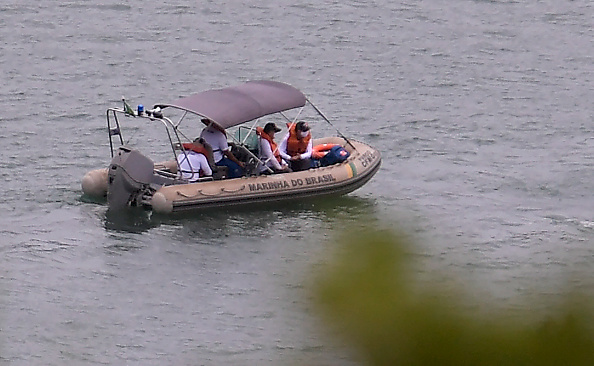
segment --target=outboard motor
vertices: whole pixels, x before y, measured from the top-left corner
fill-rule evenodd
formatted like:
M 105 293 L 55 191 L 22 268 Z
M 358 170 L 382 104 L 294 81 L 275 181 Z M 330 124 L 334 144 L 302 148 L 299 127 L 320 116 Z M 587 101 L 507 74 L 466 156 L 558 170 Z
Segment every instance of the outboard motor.
M 148 158 L 136 150 L 121 146 L 112 160 L 108 170 L 108 184 L 107 199 L 110 209 L 120 210 L 130 206 L 136 206 L 140 205 L 143 195 L 152 193 L 150 184 L 152 180 L 154 169 L 154 163 Z

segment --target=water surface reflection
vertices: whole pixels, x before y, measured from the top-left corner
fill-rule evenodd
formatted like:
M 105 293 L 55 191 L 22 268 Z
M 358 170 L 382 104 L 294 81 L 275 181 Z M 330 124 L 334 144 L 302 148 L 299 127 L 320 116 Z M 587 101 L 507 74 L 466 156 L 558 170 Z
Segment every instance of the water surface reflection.
M 154 214 L 149 211 L 138 209 L 116 212 L 106 209 L 103 220 L 106 231 L 121 233 L 141 233 L 163 226 L 178 228 L 171 234 L 178 239 L 185 237 L 195 238 L 202 237 L 209 238 L 210 242 L 231 236 L 256 237 L 268 237 L 279 231 L 292 232 L 298 232 L 300 228 L 312 227 L 312 222 L 316 222 L 322 226 L 330 226 L 338 221 L 354 221 L 367 222 L 373 215 L 376 202 L 372 199 L 352 196 L 342 196 L 296 202 L 267 203 L 250 206 L 242 206 L 227 208 L 220 208 L 166 215 Z

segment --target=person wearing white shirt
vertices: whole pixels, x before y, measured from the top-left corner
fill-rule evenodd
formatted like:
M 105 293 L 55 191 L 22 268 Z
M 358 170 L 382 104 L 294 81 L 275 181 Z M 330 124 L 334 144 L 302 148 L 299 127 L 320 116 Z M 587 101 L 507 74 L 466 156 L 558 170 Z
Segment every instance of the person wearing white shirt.
M 259 127 L 255 130 L 259 138 L 259 157 L 262 163 L 259 166 L 259 173 L 265 173 L 290 172 L 288 164 L 281 158 L 279 150 L 275 141 L 274 140 L 274 133 L 282 131 L 273 123 L 267 123 L 263 129 Z
M 213 152 L 213 158 L 216 166 L 228 166 L 229 178 L 235 178 L 243 176 L 243 168 L 245 168 L 245 163 L 241 162 L 234 156 L 228 143 L 226 133 L 217 125 L 208 119 L 202 119 L 202 122 L 208 125 L 202 130 L 200 137 L 204 139 L 212 148 Z
M 199 180 L 199 178 L 212 175 L 212 170 L 209 164 L 206 156 L 207 152 L 201 144 L 200 139 L 196 139 L 193 143 L 184 145 L 185 152 L 180 153 L 177 157 L 182 179 L 186 179 L 191 182 L 195 182 Z

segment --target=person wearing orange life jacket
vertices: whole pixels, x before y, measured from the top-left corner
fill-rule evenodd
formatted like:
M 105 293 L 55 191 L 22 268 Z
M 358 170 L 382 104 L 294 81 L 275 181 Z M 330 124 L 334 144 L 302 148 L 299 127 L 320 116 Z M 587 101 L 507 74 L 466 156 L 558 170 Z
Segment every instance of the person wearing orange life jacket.
M 212 170 L 208 162 L 207 156 L 208 152 L 204 147 L 202 138 L 197 138 L 191 143 L 184 143 L 183 146 L 185 152 L 180 153 L 177 157 L 177 159 L 182 179 L 186 179 L 191 182 L 196 182 L 201 177 L 212 175 Z
M 259 157 L 263 164 L 259 164 L 259 173 L 265 173 L 270 172 L 270 168 L 273 173 L 284 172 L 290 172 L 288 164 L 281 158 L 279 150 L 275 141 L 274 140 L 274 133 L 282 131 L 273 123 L 267 123 L 264 128 L 258 127 L 256 128 L 256 132 L 259 137 L 259 149 L 260 155 Z
M 281 157 L 289 162 L 289 167 L 294 171 L 299 171 L 306 170 L 312 167 L 312 162 L 311 158 L 313 150 L 313 144 L 309 127 L 307 123 L 303 121 L 292 124 L 287 124 L 289 131 L 280 144 L 279 149 Z

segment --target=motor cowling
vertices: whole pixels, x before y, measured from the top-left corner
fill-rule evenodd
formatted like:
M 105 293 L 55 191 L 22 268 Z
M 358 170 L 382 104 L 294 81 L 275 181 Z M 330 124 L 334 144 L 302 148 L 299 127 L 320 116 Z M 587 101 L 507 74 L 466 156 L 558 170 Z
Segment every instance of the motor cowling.
M 122 209 L 129 206 L 137 205 L 138 201 L 138 197 L 145 193 L 146 189 L 150 189 L 150 185 L 154 169 L 154 163 L 147 157 L 138 151 L 124 146 L 118 149 L 117 153 L 113 158 L 108 169 L 108 185 L 107 198 L 110 209 Z

